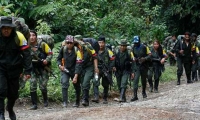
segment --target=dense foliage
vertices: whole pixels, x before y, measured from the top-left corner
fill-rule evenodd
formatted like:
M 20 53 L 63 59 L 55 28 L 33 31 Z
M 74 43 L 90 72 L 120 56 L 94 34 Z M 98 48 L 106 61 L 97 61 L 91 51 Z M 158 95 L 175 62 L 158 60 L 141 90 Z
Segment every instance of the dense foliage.
M 162 41 L 164 37 L 170 33 L 174 33 L 181 34 L 185 31 L 197 32 L 198 34 L 200 31 L 200 24 L 197 23 L 200 19 L 200 2 L 196 0 L 140 0 L 113 0 L 115 1 L 109 0 L 50 0 L 1 0 L 0 5 L 0 15 L 6 15 L 19 16 L 25 18 L 26 22 L 31 29 L 35 29 L 39 20 L 47 23 L 50 27 L 56 41 L 62 41 L 67 34 L 71 34 L 73 35 L 80 34 L 86 37 L 96 37 L 102 34 L 111 40 L 126 38 L 130 41 L 134 34 L 135 35 L 140 35 L 144 41 L 157 38 Z
M 196 0 L 1 0 L 0 5 L 0 16 L 5 16 L 10 15 L 24 18 L 30 29 L 36 29 L 39 34 L 53 34 L 56 42 L 62 41 L 65 37 L 65 36 L 69 34 L 73 35 L 80 34 L 86 37 L 92 37 L 96 38 L 102 34 L 108 38 L 108 42 L 115 43 L 114 41 L 117 41 L 125 38 L 131 42 L 134 35 L 140 35 L 143 41 L 147 41 L 157 39 L 161 41 L 170 33 L 174 33 L 181 34 L 186 30 L 199 33 L 200 31 L 200 24 L 198 24 L 200 13 L 200 2 Z M 56 49 L 60 49 L 59 48 L 60 43 L 58 43 L 55 48 L 53 61 L 52 66 L 54 73 L 57 77 L 57 79 L 51 77 L 48 87 L 50 99 L 55 100 L 61 100 L 60 76 L 60 72 L 56 64 L 56 58 L 57 54 Z M 162 76 L 163 81 L 175 79 L 175 75 L 174 68 L 168 67 L 166 71 Z M 27 83 L 26 87 L 20 90 L 20 95 L 21 97 L 29 95 L 29 84 Z M 70 100 L 74 98 L 73 89 L 72 84 L 70 87 Z M 118 89 L 115 85 L 114 90 Z M 38 89 L 39 96 L 41 95 Z

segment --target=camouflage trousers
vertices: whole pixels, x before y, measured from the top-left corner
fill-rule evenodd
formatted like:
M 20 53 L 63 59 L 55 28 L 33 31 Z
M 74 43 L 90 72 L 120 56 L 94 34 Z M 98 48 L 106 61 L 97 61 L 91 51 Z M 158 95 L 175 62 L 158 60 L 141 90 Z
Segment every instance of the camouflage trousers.
M 22 89 L 25 87 L 26 83 L 25 79 L 24 81 L 23 78 L 23 74 L 22 74 L 19 79 L 19 88 Z
M 39 83 L 39 87 L 41 91 L 47 91 L 47 85 L 49 78 L 48 72 L 45 70 L 41 70 L 41 73 L 39 74 L 34 73 L 36 72 L 32 72 L 32 75 L 30 81 L 30 92 L 35 92 L 37 89 L 37 83 Z

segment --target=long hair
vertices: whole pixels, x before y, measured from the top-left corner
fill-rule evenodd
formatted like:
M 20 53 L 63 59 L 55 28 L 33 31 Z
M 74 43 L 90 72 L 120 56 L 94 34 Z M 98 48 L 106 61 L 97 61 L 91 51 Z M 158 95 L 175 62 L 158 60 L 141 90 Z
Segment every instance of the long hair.
M 163 55 L 163 49 L 159 41 L 157 40 L 156 39 L 153 43 L 155 42 L 159 44 L 158 50 L 157 50 L 160 57 L 164 56 Z

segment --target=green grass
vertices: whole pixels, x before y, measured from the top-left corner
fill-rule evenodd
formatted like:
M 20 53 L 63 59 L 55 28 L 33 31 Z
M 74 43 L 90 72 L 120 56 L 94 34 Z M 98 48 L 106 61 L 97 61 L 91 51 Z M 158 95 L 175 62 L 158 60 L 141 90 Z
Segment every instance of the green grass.
M 165 70 L 162 74 L 160 80 L 162 82 L 166 82 L 170 81 L 178 79 L 177 78 L 177 74 L 176 76 L 177 71 L 177 67 L 175 66 L 171 66 L 167 65 L 166 67 L 165 65 Z

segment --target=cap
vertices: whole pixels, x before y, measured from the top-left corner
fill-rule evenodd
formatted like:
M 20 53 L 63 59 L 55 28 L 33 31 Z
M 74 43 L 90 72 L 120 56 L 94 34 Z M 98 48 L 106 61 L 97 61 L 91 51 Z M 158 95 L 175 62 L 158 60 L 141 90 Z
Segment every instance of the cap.
M 73 44 L 74 40 L 74 37 L 71 35 L 67 35 L 65 39 L 65 42 L 72 42 Z
M 140 37 L 138 36 L 134 36 L 133 39 L 133 41 L 131 42 L 135 43 L 139 43 L 140 41 Z
M 16 27 L 14 23 L 13 22 L 13 18 L 11 17 L 5 16 L 1 16 L 0 19 L 0 28 L 4 27 L 2 26 L 12 27 L 12 28 Z

